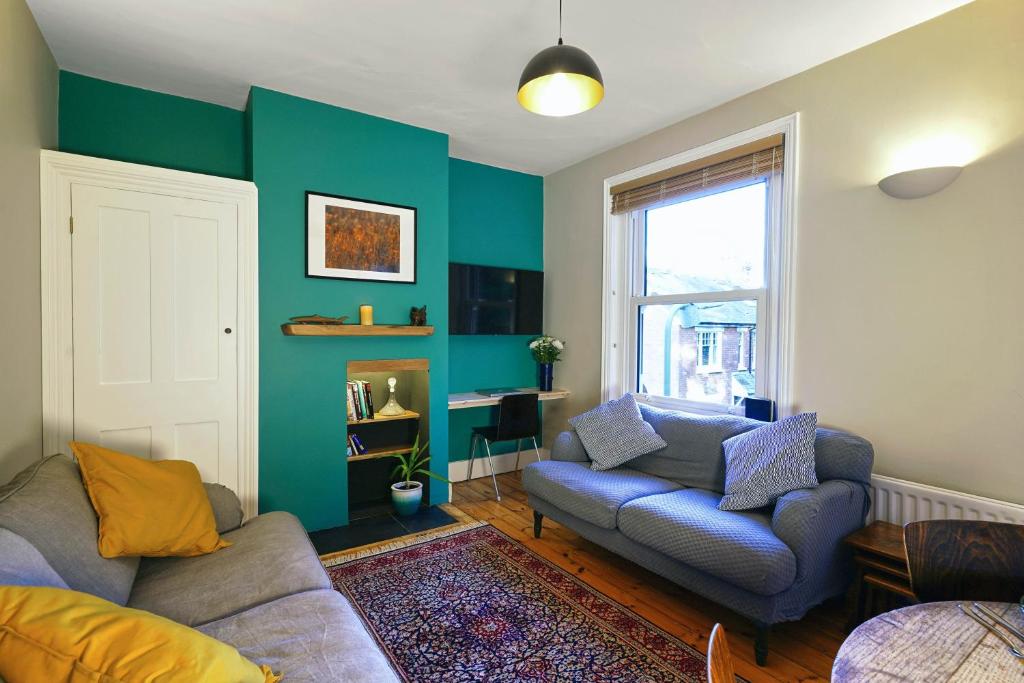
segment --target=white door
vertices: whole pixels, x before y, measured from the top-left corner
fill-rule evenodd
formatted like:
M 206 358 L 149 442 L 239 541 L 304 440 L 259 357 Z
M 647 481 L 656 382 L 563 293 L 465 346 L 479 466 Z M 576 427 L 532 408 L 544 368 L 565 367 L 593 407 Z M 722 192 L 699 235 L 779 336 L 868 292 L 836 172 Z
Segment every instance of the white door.
M 238 472 L 236 329 L 238 222 L 237 205 L 81 184 L 72 184 L 74 438 L 153 459 L 185 459 L 196 463 L 204 481 L 218 482 L 238 491 Z

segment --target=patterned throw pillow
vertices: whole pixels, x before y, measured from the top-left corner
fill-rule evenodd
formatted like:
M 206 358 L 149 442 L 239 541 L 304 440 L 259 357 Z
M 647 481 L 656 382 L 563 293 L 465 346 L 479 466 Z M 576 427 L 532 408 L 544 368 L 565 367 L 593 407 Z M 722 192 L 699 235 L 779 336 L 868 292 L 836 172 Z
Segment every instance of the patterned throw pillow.
M 569 420 L 570 425 L 574 428 L 592 461 L 592 470 L 605 470 L 619 466 L 635 458 L 666 447 L 667 443 L 657 434 L 652 426 L 643 420 L 633 394 L 627 394 L 621 398 L 608 402 Z
M 733 511 L 753 509 L 768 505 L 792 490 L 817 487 L 818 483 L 815 470 L 815 457 L 816 413 L 802 413 L 730 438 L 723 442 L 726 468 L 725 494 L 719 504 L 719 509 Z

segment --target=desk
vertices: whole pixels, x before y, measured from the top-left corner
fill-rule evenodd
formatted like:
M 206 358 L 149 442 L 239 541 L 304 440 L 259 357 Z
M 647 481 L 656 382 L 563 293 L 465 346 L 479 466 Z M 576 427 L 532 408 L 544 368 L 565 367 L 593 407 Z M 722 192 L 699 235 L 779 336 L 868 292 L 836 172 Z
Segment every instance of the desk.
M 449 410 L 498 405 L 502 396 L 491 396 L 473 392 L 448 394 L 448 406 Z M 519 389 L 524 393 L 538 393 L 538 400 L 543 401 L 563 399 L 571 395 L 568 390 L 555 388 L 551 391 L 539 391 L 536 387 Z

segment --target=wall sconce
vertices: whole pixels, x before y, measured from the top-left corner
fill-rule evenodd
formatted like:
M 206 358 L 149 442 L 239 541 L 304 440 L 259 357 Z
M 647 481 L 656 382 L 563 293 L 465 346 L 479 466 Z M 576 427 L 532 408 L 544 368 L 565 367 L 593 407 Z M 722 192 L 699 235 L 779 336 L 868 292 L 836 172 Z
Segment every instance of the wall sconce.
M 880 180 L 877 186 L 886 194 L 897 199 L 918 199 L 936 193 L 948 186 L 959 176 L 962 170 L 962 166 L 939 166 L 927 168 L 921 168 L 894 174 Z

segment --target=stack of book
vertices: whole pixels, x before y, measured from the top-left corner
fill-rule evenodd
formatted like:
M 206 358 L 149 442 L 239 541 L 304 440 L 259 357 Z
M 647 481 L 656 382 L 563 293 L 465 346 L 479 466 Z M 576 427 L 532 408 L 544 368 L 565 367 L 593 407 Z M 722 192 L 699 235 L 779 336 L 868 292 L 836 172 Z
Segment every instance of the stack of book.
M 347 381 L 347 419 L 351 421 L 356 421 L 374 418 L 374 408 L 370 383 L 366 381 L 359 380 Z
M 348 435 L 347 456 L 367 453 L 367 449 L 360 438 L 356 435 L 351 433 Z

